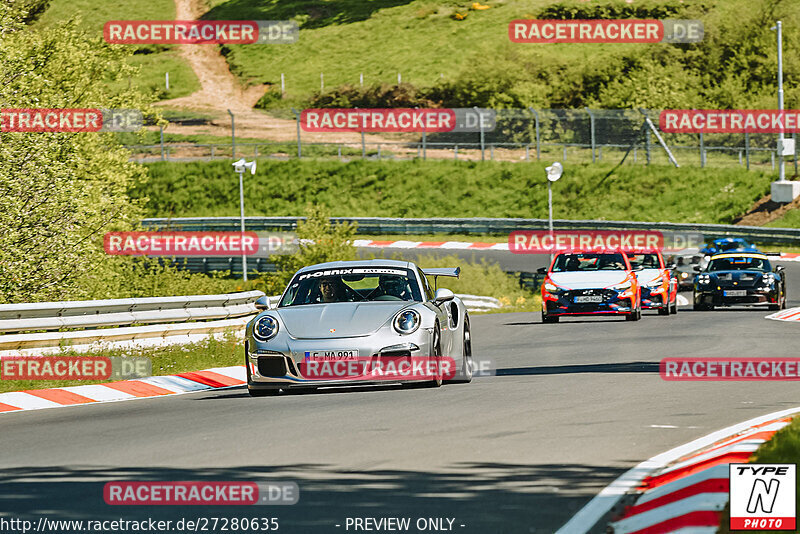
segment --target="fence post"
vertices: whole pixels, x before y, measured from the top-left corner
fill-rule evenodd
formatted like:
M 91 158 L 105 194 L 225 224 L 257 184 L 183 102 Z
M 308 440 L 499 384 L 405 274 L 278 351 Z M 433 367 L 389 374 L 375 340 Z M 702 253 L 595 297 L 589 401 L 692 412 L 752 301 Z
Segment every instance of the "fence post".
M 377 156 L 378 160 L 381 160 L 381 150 L 382 146 L 379 142 L 378 144 L 377 149 Z
M 320 74 L 320 88 L 321 86 L 320 92 L 324 92 L 324 76 L 322 72 Z
M 772 170 L 775 170 L 775 150 L 771 150 L 770 152 L 771 156 L 771 162 Z
M 700 132 L 699 136 L 700 144 L 700 158 L 701 168 L 704 168 L 706 163 L 706 156 L 704 142 L 704 136 L 703 132 Z
M 397 80 L 398 85 L 400 85 L 402 83 L 402 79 L 400 71 L 399 73 L 398 71 Z
M 646 144 L 646 157 L 647 165 L 650 165 L 651 161 L 651 133 L 649 128 L 648 128 L 645 133 L 646 133 L 646 140 L 645 138 Z
M 528 161 L 529 161 L 529 150 L 530 146 L 528 143 L 525 148 L 525 160 Z
M 796 177 L 798 174 L 798 155 L 797 138 L 797 134 L 796 132 L 792 134 L 792 138 L 794 141 L 795 146 L 794 155 L 794 173 Z
M 478 115 L 479 123 L 480 138 L 481 154 L 481 161 L 485 161 L 485 153 L 484 136 L 484 132 L 482 120 L 482 116 L 481 112 L 477 106 L 473 106 L 473 110 L 474 109 Z
M 340 144 L 338 148 L 338 157 L 340 161 L 342 158 L 342 145 Z
M 231 136 L 232 138 L 232 158 L 235 159 L 236 157 L 235 134 L 235 125 L 234 114 L 228 109 L 227 111 L 231 118 L 231 122 L 232 132 Z
M 636 145 L 634 145 L 633 150 L 633 163 L 636 163 L 637 161 L 637 149 Z
M 285 93 L 285 80 L 284 73 L 281 73 L 281 95 L 283 96 Z
M 458 160 L 458 145 L 455 145 L 454 148 L 454 160 Z
M 363 86 L 364 78 L 363 73 L 364 72 L 360 73 L 360 86 L 364 87 Z
M 254 158 L 257 158 L 258 156 L 258 144 L 254 145 Z
M 740 150 L 739 149 L 738 154 L 739 165 L 742 166 L 743 163 L 742 150 Z
M 596 147 L 595 126 L 595 122 L 594 115 L 588 107 L 585 107 L 586 112 L 589 114 L 590 120 L 591 149 L 592 151 L 592 163 L 595 163 L 596 159 Z
M 749 172 L 750 169 L 750 152 L 749 133 L 745 133 L 745 147 L 746 163 L 746 167 Z
M 494 143 L 490 144 L 490 160 L 494 160 Z
M 302 158 L 301 157 L 301 138 L 300 117 L 300 113 L 294 108 L 290 108 L 295 115 L 296 119 L 296 129 L 297 145 L 297 149 L 298 159 Z
M 213 160 L 215 157 L 215 145 L 211 144 L 213 145 L 210 145 L 211 153 L 211 159 Z
M 598 147 L 598 161 L 601 161 L 602 159 L 602 145 Z
M 563 154 L 562 161 L 566 161 L 567 157 L 567 146 L 565 143 L 563 146 Z
M 532 108 L 527 108 L 534 114 L 535 124 L 536 151 L 537 161 L 540 160 L 540 123 L 538 111 Z
M 161 155 L 161 159 L 163 162 L 165 158 L 164 139 L 164 134 L 163 129 L 164 131 L 163 123 L 160 127 L 160 135 Z

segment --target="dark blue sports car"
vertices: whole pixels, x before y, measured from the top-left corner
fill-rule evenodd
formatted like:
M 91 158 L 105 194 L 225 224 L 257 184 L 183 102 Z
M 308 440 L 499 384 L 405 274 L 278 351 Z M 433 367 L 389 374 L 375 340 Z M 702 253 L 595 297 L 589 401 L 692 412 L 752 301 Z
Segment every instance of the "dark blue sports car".
M 748 252 L 759 253 L 760 251 L 753 245 L 748 243 L 745 239 L 741 238 L 726 237 L 714 240 L 699 251 L 703 255 L 711 255 L 729 252 Z
M 707 266 L 696 275 L 694 287 L 694 310 L 711 310 L 716 306 L 761 305 L 766 306 L 771 310 L 786 308 L 786 287 L 783 267 L 778 265 L 773 268 L 767 256 L 759 253 L 736 252 L 713 255 Z

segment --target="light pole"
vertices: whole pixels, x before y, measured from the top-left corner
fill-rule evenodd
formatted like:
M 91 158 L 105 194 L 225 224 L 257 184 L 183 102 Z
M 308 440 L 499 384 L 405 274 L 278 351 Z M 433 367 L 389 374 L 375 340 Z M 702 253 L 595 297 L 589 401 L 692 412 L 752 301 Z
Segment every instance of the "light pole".
M 783 120 L 784 100 L 783 82 L 782 61 L 782 21 L 777 21 L 776 25 L 770 29 L 777 31 L 777 50 L 778 72 L 778 109 Z M 784 137 L 782 130 L 778 135 L 778 145 L 780 153 L 778 154 L 779 158 L 779 181 L 784 183 L 785 177 L 784 157 L 782 153 L 782 149 Z
M 256 169 L 256 161 L 248 162 L 243 158 L 233 163 L 235 172 L 239 174 L 240 218 L 240 222 L 242 250 L 242 257 L 243 279 L 246 283 L 247 279 L 247 266 L 246 255 L 244 249 L 244 239 L 245 229 L 244 206 L 243 181 L 243 174 L 248 168 L 254 176 Z
M 791 202 L 800 195 L 800 182 L 794 181 L 786 181 L 785 176 L 785 165 L 784 156 L 793 154 L 795 152 L 794 143 L 794 139 L 786 139 L 782 130 L 778 134 L 777 152 L 779 175 L 779 179 L 771 183 L 771 198 L 773 202 L 786 203 Z M 782 42 L 782 21 L 777 21 L 775 26 L 770 29 L 776 30 L 777 36 L 778 66 L 778 103 L 779 113 L 782 120 L 784 119 L 783 114 L 784 107 Z
M 551 166 L 546 167 L 547 178 L 548 182 L 548 201 L 549 223 L 550 242 L 553 243 L 553 219 L 552 196 L 552 183 L 558 180 L 563 175 L 563 168 L 562 164 L 558 162 L 554 162 Z M 552 253 L 550 259 L 552 263 Z

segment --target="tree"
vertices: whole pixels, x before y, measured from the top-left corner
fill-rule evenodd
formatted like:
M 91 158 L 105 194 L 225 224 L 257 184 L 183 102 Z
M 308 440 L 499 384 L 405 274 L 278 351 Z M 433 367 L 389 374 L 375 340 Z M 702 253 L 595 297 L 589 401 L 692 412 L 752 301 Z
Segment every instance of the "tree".
M 140 221 L 140 208 L 128 199 L 126 192 L 131 185 L 147 176 L 142 167 L 128 161 L 129 155 L 109 133 L 34 133 L 0 132 L 0 302 L 11 302 L 86 297 L 86 291 L 81 285 L 81 278 L 91 273 L 109 273 L 120 259 L 107 257 L 102 250 L 102 234 L 109 230 L 131 229 Z M 133 90 L 111 93 L 106 83 L 137 74 L 124 60 L 129 53 L 123 46 L 106 44 L 101 37 L 86 34 L 72 21 L 40 31 L 24 24 L 31 18 L 21 4 L 1 3 L 0 8 L 0 108 L 147 108 L 144 97 Z

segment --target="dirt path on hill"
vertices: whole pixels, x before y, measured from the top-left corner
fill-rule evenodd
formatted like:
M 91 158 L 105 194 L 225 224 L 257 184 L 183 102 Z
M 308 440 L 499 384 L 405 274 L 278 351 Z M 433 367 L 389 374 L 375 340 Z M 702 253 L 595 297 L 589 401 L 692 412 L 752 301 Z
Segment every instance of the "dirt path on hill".
M 275 118 L 253 107 L 269 86 L 259 85 L 245 88 L 231 72 L 217 45 L 209 44 L 204 45 L 187 44 L 179 46 L 180 55 L 190 66 L 200 82 L 201 89 L 191 95 L 159 102 L 156 106 L 196 111 L 213 117 L 210 124 L 190 125 L 170 124 L 167 129 L 168 133 L 189 135 L 198 134 L 229 136 L 231 132 L 228 108 L 235 114 L 236 137 L 257 138 L 281 142 L 296 140 L 296 124 L 294 120 Z M 316 133 L 302 132 L 301 136 L 304 142 L 360 143 L 360 133 Z M 201 0 L 175 0 L 176 20 L 196 20 L 206 11 Z M 367 134 L 366 139 L 367 143 L 388 142 L 383 137 Z

